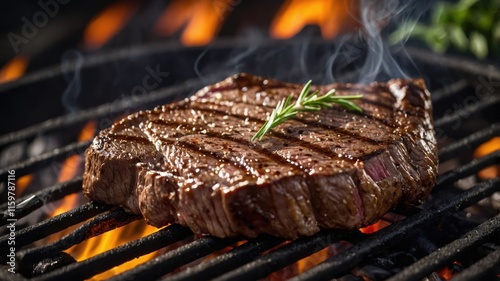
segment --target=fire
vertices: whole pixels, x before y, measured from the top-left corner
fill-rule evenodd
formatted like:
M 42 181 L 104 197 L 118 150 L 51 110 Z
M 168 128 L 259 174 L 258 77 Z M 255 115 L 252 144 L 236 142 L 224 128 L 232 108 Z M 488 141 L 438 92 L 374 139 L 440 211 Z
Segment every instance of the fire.
M 17 179 L 16 188 L 16 196 L 21 196 L 25 190 L 33 180 L 33 176 L 32 174 L 28 174 L 20 177 Z
M 84 260 L 111 249 L 130 241 L 135 240 L 158 231 L 158 229 L 148 225 L 142 220 L 136 221 L 125 226 L 105 233 L 101 235 L 87 240 L 65 251 L 78 261 Z M 79 173 L 83 159 L 81 155 L 74 155 L 67 158 L 62 165 L 58 180 L 59 182 L 63 182 L 72 179 Z M 109 278 L 124 271 L 131 269 L 140 264 L 154 257 L 157 253 L 154 252 L 128 262 L 93 277 L 93 280 L 101 280 Z M 80 205 L 82 198 L 81 193 L 75 193 L 70 195 L 66 196 L 62 204 L 51 213 L 51 217 L 68 211 Z M 97 122 L 93 121 L 89 121 L 84 127 L 80 133 L 78 139 L 80 141 L 84 141 L 92 139 L 97 129 Z M 72 228 L 52 236 L 43 243 L 51 242 L 61 238 L 75 228 Z
M 462 266 L 460 262 L 456 261 L 454 261 L 452 265 L 453 266 L 448 267 L 448 266 L 442 269 L 438 272 L 437 271 L 438 276 L 444 280 L 450 280 L 462 270 Z
M 28 58 L 24 56 L 19 55 L 10 60 L 1 70 L 0 68 L 0 83 L 3 83 L 15 80 L 22 76 L 25 72 L 27 68 L 28 64 Z
M 282 39 L 288 39 L 294 36 L 298 33 L 307 25 L 318 25 L 321 29 L 322 36 L 326 39 L 331 39 L 340 33 L 355 29 L 359 24 L 356 19 L 357 1 L 343 0 L 287 0 L 278 12 L 271 25 L 270 33 L 273 38 Z
M 320 263 L 324 261 L 331 256 L 330 249 L 329 247 L 326 248 L 321 250 L 311 255 L 306 258 L 302 259 L 297 262 L 297 269 L 298 273 L 302 273 L 310 269 Z
M 100 48 L 107 42 L 117 33 L 121 30 L 121 29 L 130 19 L 138 7 L 138 1 L 123 0 L 125 1 L 119 1 L 109 6 L 93 18 L 84 31 L 84 43 L 87 48 Z
M 233 0 L 204 0 L 200 1 L 194 0 L 174 0 L 168 5 L 155 26 L 155 33 L 161 36 L 168 36 L 173 34 L 185 25 L 181 38 L 181 42 L 187 46 L 194 46 L 207 44 L 212 40 L 219 30 L 225 18 L 226 13 L 231 10 L 234 5 Z
M 101 235 L 87 240 L 79 244 L 74 246 L 66 251 L 78 261 L 84 260 L 119 246 L 127 242 L 142 238 L 159 230 L 155 227 L 149 226 L 143 220 L 139 220 L 117 229 L 105 233 Z M 140 264 L 145 262 L 153 258 L 157 255 L 157 252 L 153 252 L 120 265 L 93 277 L 92 280 L 102 280 L 107 279 L 115 275 L 133 268 Z
M 58 182 L 64 182 L 72 179 L 77 176 L 82 160 L 82 156 L 78 155 L 72 155 L 65 160 L 61 168 L 59 175 Z M 66 197 L 62 205 L 56 208 L 51 215 L 53 217 L 70 210 L 78 205 L 80 195 L 75 193 L 76 194 L 71 194 Z M 80 133 L 78 139 L 79 141 L 83 141 L 90 140 L 94 135 L 98 124 L 94 121 L 89 121 L 84 127 Z
M 391 224 L 389 222 L 385 220 L 380 220 L 374 224 L 368 226 L 360 229 L 361 232 L 365 234 L 370 234 L 376 232 L 385 227 Z
M 287 280 L 305 272 L 323 262 L 329 258 L 338 254 L 344 251 L 352 246 L 352 244 L 348 242 L 342 240 L 330 245 L 322 245 L 326 247 L 313 254 L 302 259 L 279 270 L 274 272 L 265 279 L 268 280 L 273 281 L 276 280 Z M 278 246 L 281 247 L 282 245 Z
M 495 137 L 483 144 L 476 149 L 474 153 L 474 157 L 479 158 L 494 152 L 498 150 L 500 150 L 500 137 Z M 496 166 L 489 167 L 482 170 L 478 173 L 479 177 L 484 178 L 482 179 L 494 178 L 500 176 L 500 165 L 494 165 Z

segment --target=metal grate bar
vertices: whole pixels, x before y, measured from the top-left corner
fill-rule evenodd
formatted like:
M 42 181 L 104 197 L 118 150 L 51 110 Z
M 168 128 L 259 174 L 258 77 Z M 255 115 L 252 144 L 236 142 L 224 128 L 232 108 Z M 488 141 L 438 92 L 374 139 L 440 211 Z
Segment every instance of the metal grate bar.
M 469 106 L 460 109 L 453 112 L 452 114 L 446 115 L 438 119 L 434 122 L 435 128 L 453 127 L 453 123 L 463 119 L 466 115 L 468 119 L 471 115 L 479 113 L 483 111 L 500 103 L 500 95 L 496 95 L 489 98 L 483 99 Z
M 291 242 L 268 254 L 259 258 L 254 261 L 227 273 L 213 280 L 222 281 L 235 280 L 256 280 L 264 277 L 297 261 L 321 250 L 345 238 L 348 234 L 352 236 L 360 232 L 351 232 L 335 230 L 325 230 L 309 237 L 303 237 Z
M 118 115 L 125 112 L 129 109 L 137 110 L 157 105 L 159 101 L 177 96 L 181 93 L 185 93 L 194 88 L 202 88 L 202 82 L 198 79 L 192 79 L 184 82 L 149 94 L 145 96 L 135 97 L 128 99 L 120 100 L 95 107 L 91 109 L 82 111 L 76 114 L 62 116 L 50 119 L 39 124 L 34 125 L 21 130 L 0 136 L 0 147 L 16 142 L 31 138 L 41 133 L 46 133 L 72 126 L 82 124 L 87 121 L 92 119 L 96 119 L 113 115 Z
M 31 269 L 34 264 L 47 257 L 51 257 L 68 248 L 85 240 L 99 235 L 103 233 L 124 225 L 141 218 L 140 216 L 128 214 L 121 207 L 106 213 L 98 215 L 88 222 L 87 222 L 79 227 L 74 231 L 55 242 L 39 247 L 27 249 L 19 252 L 17 257 L 24 269 L 28 268 Z
M 497 215 L 470 231 L 460 238 L 439 249 L 409 266 L 394 276 L 388 279 L 388 281 L 418 281 L 435 271 L 443 267 L 458 256 L 463 254 L 472 247 L 477 245 L 483 242 L 500 228 L 500 215 Z
M 19 248 L 50 235 L 95 216 L 111 208 L 111 206 L 98 204 L 91 202 L 54 217 L 43 221 L 15 232 L 16 236 L 16 247 Z M 0 244 L 6 244 L 9 237 L 9 235 L 0 236 Z M 7 247 L 0 248 L 2 257 L 7 252 Z
M 80 142 L 71 144 L 61 148 L 29 159 L 4 169 L 0 170 L 0 178 L 5 178 L 7 175 L 9 170 L 16 170 L 16 176 L 23 176 L 45 167 L 52 162 L 61 161 L 68 157 L 68 156 L 81 153 L 90 145 L 91 141 Z
M 447 54 L 445 57 L 442 54 L 430 52 L 423 48 L 407 46 L 406 51 L 410 56 L 412 58 L 417 60 L 434 66 L 438 65 L 447 67 L 465 74 L 470 74 L 476 76 L 490 77 L 496 80 L 500 80 L 500 70 L 497 66 L 480 62 L 474 59 L 471 59 L 461 56 Z
M 302 280 L 323 280 L 330 279 L 344 273 L 361 261 L 371 255 L 395 243 L 403 237 L 407 233 L 424 224 L 429 223 L 439 218 L 467 207 L 480 200 L 500 190 L 500 178 L 496 178 L 491 180 L 479 183 L 470 189 L 459 194 L 428 209 L 421 212 L 416 215 L 397 222 L 384 228 L 373 234 L 367 239 L 355 245 L 350 249 L 331 258 L 299 276 L 292 278 L 293 281 Z
M 16 219 L 19 219 L 27 215 L 36 210 L 45 204 L 61 199 L 70 194 L 75 193 L 81 191 L 82 187 L 82 177 L 80 176 L 76 178 L 44 189 L 32 194 L 28 196 L 24 196 L 16 200 L 16 207 L 15 211 Z M 7 203 L 0 205 L 0 209 L 6 210 L 4 213 L 0 214 L 0 225 L 5 225 L 9 216 Z
M 284 239 L 264 235 L 254 239 L 250 240 L 244 244 L 210 260 L 199 264 L 175 275 L 165 278 L 164 281 L 192 281 L 205 280 L 213 278 L 247 263 L 252 261 L 256 257 L 263 252 L 272 248 L 284 242 Z
M 6 270 L 0 270 L 0 280 L 17 281 L 28 281 L 28 279 L 22 277 L 22 275 L 18 274 L 17 270 L 13 273 Z
M 197 259 L 229 246 L 242 239 L 235 237 L 222 239 L 213 237 L 203 237 L 193 242 L 166 253 L 133 269 L 110 278 L 108 281 L 129 280 L 136 280 L 140 279 L 149 280 L 154 280 L 184 265 Z
M 431 97 L 432 101 L 434 104 L 439 102 L 443 99 L 451 97 L 463 91 L 464 91 L 470 87 L 470 82 L 463 78 L 455 82 L 448 84 L 444 87 L 438 89 L 431 92 Z
M 5 206 L 5 210 L 0 216 L 0 225 L 3 226 L 9 224 L 9 221 L 14 215 L 16 220 L 21 218 L 27 215 L 33 211 L 38 209 L 44 205 L 43 201 L 33 195 L 25 200 L 16 202 L 15 213 L 11 213 L 9 209 Z
M 500 249 L 498 249 L 488 255 L 464 270 L 459 274 L 452 279 L 452 281 L 467 281 L 486 280 L 490 280 L 486 277 L 491 277 L 491 279 L 500 277 L 498 270 L 500 262 Z M 494 272 L 495 267 L 497 268 L 497 272 Z M 491 274 L 493 276 L 487 276 Z
M 145 237 L 127 243 L 83 261 L 66 266 L 50 272 L 42 276 L 35 278 L 35 280 L 42 280 L 46 281 L 51 280 L 61 280 L 86 279 L 103 272 L 113 267 L 172 244 L 193 235 L 192 231 L 185 227 L 178 225 L 171 225 Z
M 467 164 L 448 172 L 441 175 L 437 178 L 435 188 L 438 188 L 440 186 L 452 183 L 459 179 L 466 177 L 475 173 L 489 166 L 500 163 L 500 151 L 495 151 L 497 152 L 492 153 L 480 158 L 477 158 L 468 163 Z
M 465 150 L 466 149 L 475 148 L 495 136 L 500 136 L 500 123 L 495 123 L 489 127 L 474 133 L 439 150 L 439 160 L 442 162 L 450 159 L 456 156 L 457 153 Z

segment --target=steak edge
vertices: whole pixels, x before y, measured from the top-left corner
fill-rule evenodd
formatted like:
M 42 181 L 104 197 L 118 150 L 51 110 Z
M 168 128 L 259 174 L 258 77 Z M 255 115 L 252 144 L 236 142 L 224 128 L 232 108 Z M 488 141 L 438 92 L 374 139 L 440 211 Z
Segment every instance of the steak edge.
M 279 101 L 292 93 L 296 99 L 303 86 L 242 73 L 205 88 L 185 100 L 132 114 L 99 133 L 85 153 L 86 160 L 83 181 L 84 194 L 92 200 L 120 206 L 133 213 L 143 215 L 148 223 L 158 227 L 171 223 L 179 223 L 189 227 L 196 233 L 225 237 L 240 235 L 254 237 L 262 233 L 293 239 L 299 236 L 314 234 L 323 228 L 355 229 L 372 224 L 388 211 L 398 205 L 408 206 L 418 203 L 430 193 L 437 175 L 437 149 L 434 135 L 430 97 L 422 79 L 394 79 L 385 83 L 375 82 L 368 85 L 348 84 L 335 84 L 311 87 L 323 94 L 334 87 L 339 95 L 363 94 L 363 98 L 354 102 L 364 110 L 361 114 L 336 106 L 316 112 L 299 113 L 295 118 L 276 127 L 260 141 L 250 141 Z

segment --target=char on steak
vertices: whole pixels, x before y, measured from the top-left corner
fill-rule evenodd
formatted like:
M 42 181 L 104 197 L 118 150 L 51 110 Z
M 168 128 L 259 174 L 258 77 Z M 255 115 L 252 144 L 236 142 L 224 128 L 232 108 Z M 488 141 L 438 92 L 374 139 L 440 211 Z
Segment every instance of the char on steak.
M 251 142 L 251 138 L 260 128 L 279 101 L 292 93 L 296 99 L 303 86 L 246 74 L 237 74 L 215 85 L 207 86 L 188 99 L 130 115 L 99 134 L 87 150 L 83 186 L 85 195 L 92 200 L 121 206 L 134 214 L 142 214 L 148 223 L 158 227 L 175 222 L 187 226 L 197 233 L 206 233 L 219 237 L 240 235 L 254 237 L 262 233 L 288 238 L 314 234 L 323 228 L 355 229 L 372 224 L 393 207 L 418 203 L 432 190 L 437 172 L 437 149 L 434 135 L 430 97 L 421 79 L 394 79 L 385 83 L 375 82 L 368 85 L 350 84 L 335 84 L 311 87 L 323 94 L 334 87 L 339 95 L 362 94 L 364 98 L 354 101 L 363 109 L 363 113 L 353 112 L 339 106 L 319 111 L 302 113 L 275 128 L 260 141 Z

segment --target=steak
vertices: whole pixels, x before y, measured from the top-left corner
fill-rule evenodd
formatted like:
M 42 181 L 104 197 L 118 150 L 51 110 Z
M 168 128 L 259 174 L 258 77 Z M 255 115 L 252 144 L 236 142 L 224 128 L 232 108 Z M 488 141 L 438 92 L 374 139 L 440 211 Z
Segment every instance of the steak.
M 260 141 L 251 142 L 251 138 L 263 124 L 279 101 L 291 94 L 297 98 L 303 86 L 246 74 L 237 74 L 223 81 L 204 88 L 188 99 L 130 115 L 99 134 L 87 150 L 83 183 L 84 194 L 92 200 L 118 205 L 135 214 L 142 214 L 148 223 L 158 227 L 171 223 L 177 223 L 190 227 L 194 232 L 223 237 L 239 235 L 254 237 L 262 233 L 293 239 L 299 236 L 314 234 L 323 228 L 355 229 L 372 224 L 395 206 L 408 206 L 418 203 L 429 194 L 435 182 L 437 171 L 437 151 L 433 128 L 430 96 L 422 79 L 394 79 L 385 83 L 375 82 L 368 85 L 350 84 L 335 84 L 311 87 L 323 94 L 334 87 L 339 95 L 363 94 L 362 98 L 353 102 L 363 109 L 363 113 L 354 112 L 339 106 L 314 112 L 299 113 L 295 118 L 277 126 Z

